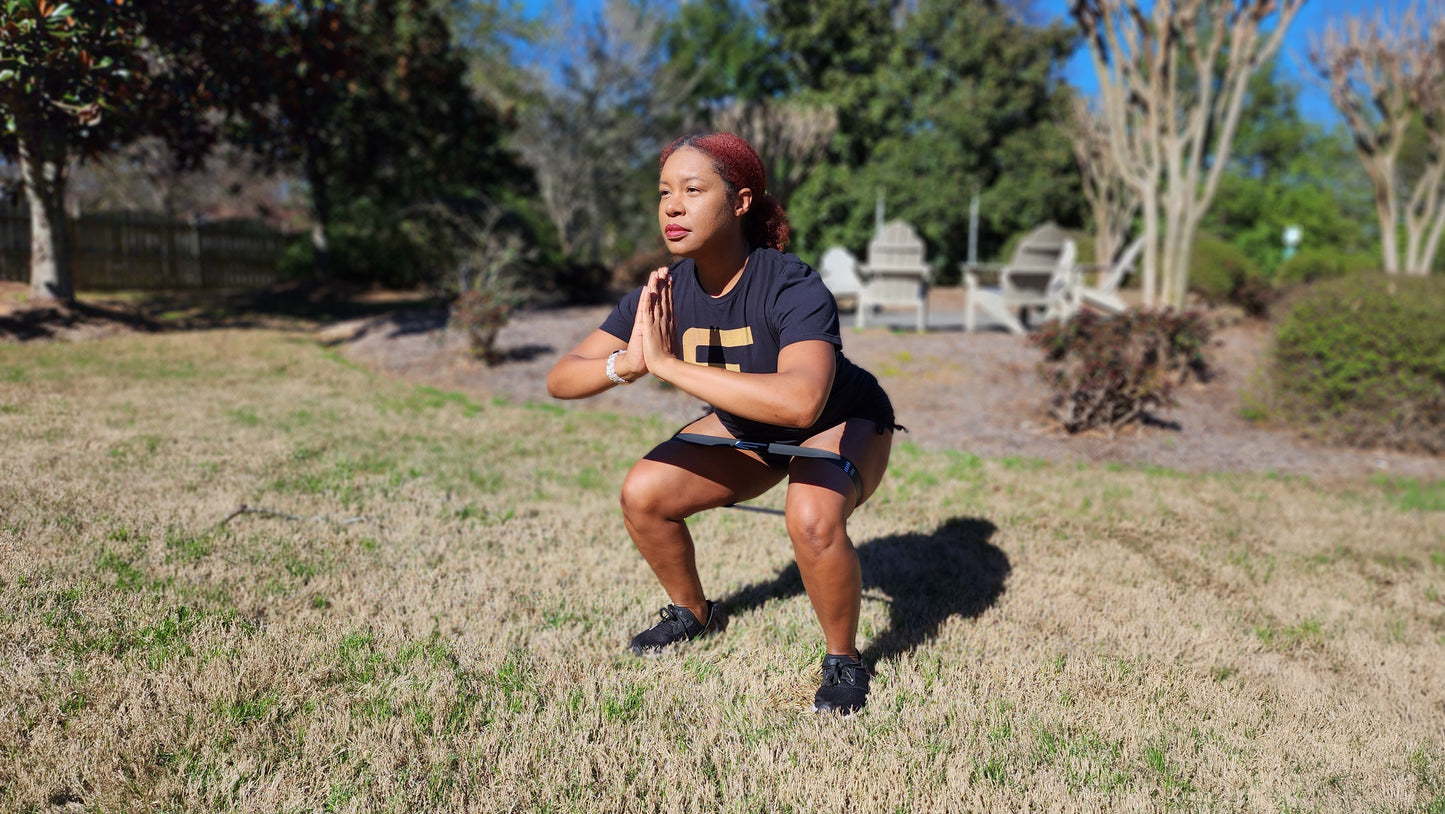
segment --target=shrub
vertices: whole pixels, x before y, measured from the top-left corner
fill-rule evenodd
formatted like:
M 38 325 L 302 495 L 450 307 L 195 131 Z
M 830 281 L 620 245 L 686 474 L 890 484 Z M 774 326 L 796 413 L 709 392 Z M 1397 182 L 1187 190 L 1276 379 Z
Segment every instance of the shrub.
M 1275 281 L 1280 286 L 1308 283 L 1337 278 L 1362 271 L 1378 270 L 1380 259 L 1373 255 L 1345 254 L 1329 249 L 1306 249 L 1283 262 L 1276 271 Z
M 1189 290 L 1198 294 L 1212 305 L 1233 304 L 1242 307 L 1247 313 L 1257 316 L 1265 312 L 1272 297 L 1273 288 L 1263 276 L 1257 264 L 1245 252 L 1229 243 L 1211 235 L 1200 235 L 1196 241 L 1190 258 Z
M 1178 314 L 1168 309 L 1156 312 L 1132 311 L 1116 316 L 1103 316 L 1086 310 L 1067 322 L 1049 322 L 1035 336 L 1035 342 L 1043 348 L 1045 356 L 1039 367 L 1040 374 L 1051 387 L 1050 412 L 1069 433 L 1100 427 L 1113 430 L 1142 417 L 1149 408 L 1174 406 L 1173 388 L 1194 376 L 1202 378 L 1209 374 L 1203 352 L 1211 334 L 1203 316 L 1195 313 Z
M 1269 376 L 1269 390 L 1281 416 L 1324 440 L 1358 446 L 1378 446 L 1435 453 L 1445 451 L 1445 277 L 1404 278 L 1381 275 L 1352 275 L 1316 284 L 1301 294 L 1281 320 Z
M 495 348 L 495 339 L 500 330 L 508 321 L 514 306 L 512 298 L 494 289 L 472 289 L 461 292 L 452 302 L 449 311 L 449 320 L 451 325 L 464 331 L 468 337 L 470 353 L 488 364 L 495 364 L 499 358 Z

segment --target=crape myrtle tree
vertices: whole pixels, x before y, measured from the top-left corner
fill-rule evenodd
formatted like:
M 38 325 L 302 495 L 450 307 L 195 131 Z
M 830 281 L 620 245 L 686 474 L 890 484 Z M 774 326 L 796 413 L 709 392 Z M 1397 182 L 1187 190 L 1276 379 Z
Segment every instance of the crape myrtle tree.
M 1182 307 L 1188 287 L 1189 261 L 1196 233 L 1215 196 L 1226 167 L 1252 75 L 1276 53 L 1303 0 L 1178 0 L 1174 2 L 1146 2 L 1142 0 L 1070 0 L 1070 11 L 1084 33 L 1100 84 L 1100 102 L 1118 169 L 1141 197 L 1144 246 L 1142 270 L 1144 305 Z
M 778 0 L 767 5 L 763 17 L 784 54 L 798 101 L 836 111 L 837 128 L 827 147 L 827 158 L 790 197 L 789 213 L 796 228 L 798 251 L 816 254 L 829 244 L 841 244 L 861 253 L 873 232 L 877 198 L 883 196 L 887 217 L 910 220 L 929 243 L 942 282 L 958 278 L 957 263 L 967 258 L 969 200 L 976 189 L 982 197 L 981 243 L 986 253 L 997 250 L 1007 237 L 1045 220 L 1080 224 L 1085 214 L 1068 138 L 1057 125 L 1069 96 L 1057 73 L 1075 37 L 1064 25 L 1029 25 L 1007 4 L 993 0 L 847 1 Z
M 1273 63 L 1258 71 L 1250 81 L 1248 98 L 1216 199 L 1200 226 L 1203 231 L 1223 239 L 1247 253 L 1266 274 L 1272 274 L 1284 259 L 1283 234 L 1287 226 L 1302 229 L 1302 250 L 1357 256 L 1375 250 L 1377 240 L 1369 182 L 1341 127 L 1331 130 L 1302 117 L 1298 103 L 1299 85 L 1281 76 Z
M 198 162 L 216 141 L 222 112 L 245 103 L 245 83 L 228 83 L 223 77 L 236 76 L 241 59 L 256 47 L 255 0 L 91 0 L 69 4 L 58 0 L 0 0 L 0 152 L 18 164 L 31 219 L 31 291 L 35 297 L 71 301 L 74 293 L 64 207 L 67 180 L 73 162 L 103 154 L 142 137 L 159 136 L 166 141 L 176 162 Z
M 1359 158 L 1372 184 L 1385 272 L 1428 275 L 1445 229 L 1445 17 L 1437 13 L 1424 17 L 1414 8 L 1388 23 L 1382 14 L 1370 22 L 1354 16 L 1332 25 L 1311 45 L 1309 62 L 1329 86 L 1331 101 L 1346 120 Z M 1400 230 L 1404 229 L 1404 246 L 1400 245 Z
M 1139 209 L 1139 197 L 1136 191 L 1126 183 L 1114 163 L 1113 152 L 1109 149 L 1107 125 L 1084 97 L 1074 97 L 1066 118 L 1061 125 L 1070 138 L 1082 183 L 1082 193 L 1088 204 L 1094 235 L 1094 263 L 1106 267 L 1124 246 Z
M 526 176 L 515 157 L 502 144 L 510 125 L 492 103 L 472 91 L 467 83 L 468 63 L 454 46 L 447 5 L 424 0 L 282 0 L 263 7 L 266 46 L 258 53 L 253 72 L 268 93 L 267 103 L 250 108 L 230 135 L 265 158 L 271 167 L 296 168 L 307 185 L 313 217 L 312 260 L 322 276 L 346 276 L 398 284 L 422 283 L 430 273 L 426 246 L 407 238 L 404 225 L 409 212 L 428 213 L 439 201 L 481 206 L 526 185 Z M 333 234 L 339 227 L 348 239 L 339 263 Z

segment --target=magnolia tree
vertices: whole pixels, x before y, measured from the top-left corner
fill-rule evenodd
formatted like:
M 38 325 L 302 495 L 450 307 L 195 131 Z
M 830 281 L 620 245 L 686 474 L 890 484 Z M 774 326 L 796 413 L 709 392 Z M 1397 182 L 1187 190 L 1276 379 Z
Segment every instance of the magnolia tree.
M 195 161 L 215 142 L 216 132 L 208 115 L 222 101 L 210 77 L 233 72 L 226 61 L 243 55 L 253 0 L 91 0 L 74 4 L 45 0 L 0 0 L 0 152 L 18 164 L 31 218 L 31 291 L 37 297 L 68 301 L 74 298 L 64 207 L 67 180 L 72 162 L 107 152 L 147 134 L 163 136 L 180 162 Z
M 1353 135 L 1357 153 L 1372 183 L 1381 235 L 1384 268 L 1387 273 L 1428 274 L 1445 228 L 1445 141 L 1445 17 L 1423 18 L 1413 9 L 1388 24 L 1382 14 L 1370 23 L 1355 17 L 1330 27 L 1312 44 L 1308 59 L 1328 85 L 1332 102 L 1343 115 Z M 1425 141 L 1423 161 L 1410 162 L 1402 160 L 1413 126 L 1423 131 Z M 1404 246 L 1400 245 L 1400 228 L 1404 230 Z
M 1198 228 L 1211 203 L 1224 172 L 1252 74 L 1275 53 L 1304 0 L 1177 0 L 1168 3 L 1139 0 L 1070 0 L 1070 10 L 1084 33 L 1100 83 L 1100 113 L 1107 129 L 1109 148 L 1120 175 L 1139 194 L 1145 241 L 1142 272 L 1144 305 L 1183 307 L 1188 282 L 1190 254 Z

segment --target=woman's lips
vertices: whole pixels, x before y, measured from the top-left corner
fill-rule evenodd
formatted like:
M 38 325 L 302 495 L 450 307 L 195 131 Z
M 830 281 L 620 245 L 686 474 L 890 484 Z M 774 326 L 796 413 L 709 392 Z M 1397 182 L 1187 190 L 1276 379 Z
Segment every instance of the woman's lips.
M 688 234 L 689 230 L 677 225 L 673 225 L 669 224 L 664 229 L 664 233 L 667 238 L 672 239 L 676 239 Z

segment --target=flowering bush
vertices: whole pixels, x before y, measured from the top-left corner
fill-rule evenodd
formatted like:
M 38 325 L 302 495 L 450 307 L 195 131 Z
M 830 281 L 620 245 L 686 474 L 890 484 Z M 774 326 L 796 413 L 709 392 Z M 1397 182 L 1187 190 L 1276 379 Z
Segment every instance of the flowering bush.
M 1087 310 L 1066 322 L 1047 322 L 1033 339 L 1046 353 L 1038 371 L 1052 389 L 1050 412 L 1070 434 L 1097 427 L 1113 430 L 1140 418 L 1150 408 L 1175 406 L 1174 388 L 1192 376 L 1205 378 L 1209 370 L 1203 354 L 1210 332 L 1204 317 L 1195 313 L 1177 314 L 1168 309 L 1159 312 L 1133 311 L 1109 318 Z

